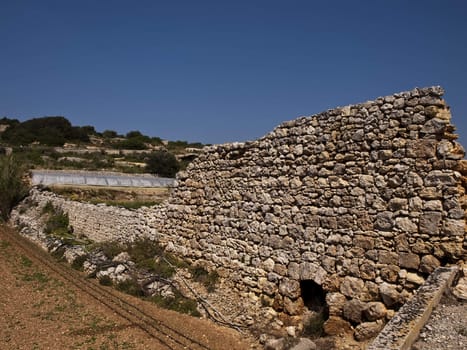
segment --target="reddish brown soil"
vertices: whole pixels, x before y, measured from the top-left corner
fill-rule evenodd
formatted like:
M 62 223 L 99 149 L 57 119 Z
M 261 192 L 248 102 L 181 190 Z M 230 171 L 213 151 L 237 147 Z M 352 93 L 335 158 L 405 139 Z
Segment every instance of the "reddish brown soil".
M 218 326 L 207 320 L 203 320 L 159 308 L 151 303 L 134 298 L 96 284 L 70 268 L 54 260 L 39 248 L 21 238 L 9 228 L 0 227 L 0 349 L 97 349 L 101 350 L 109 349 L 249 349 L 250 345 L 244 336 L 232 330 Z

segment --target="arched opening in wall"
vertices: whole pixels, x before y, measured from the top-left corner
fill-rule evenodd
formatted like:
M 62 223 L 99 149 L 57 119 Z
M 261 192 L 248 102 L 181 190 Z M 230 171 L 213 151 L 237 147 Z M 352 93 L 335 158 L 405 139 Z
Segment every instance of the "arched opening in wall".
M 303 335 L 314 338 L 322 336 L 324 333 L 323 329 L 324 323 L 329 318 L 329 310 L 326 301 L 326 293 L 322 287 L 312 280 L 300 280 L 301 296 L 306 310 L 304 314 Z

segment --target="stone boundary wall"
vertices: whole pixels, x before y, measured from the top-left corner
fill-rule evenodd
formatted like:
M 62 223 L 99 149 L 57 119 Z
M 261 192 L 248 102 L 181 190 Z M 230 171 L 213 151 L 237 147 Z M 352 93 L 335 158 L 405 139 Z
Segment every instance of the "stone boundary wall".
M 147 235 L 155 237 L 172 252 L 213 269 L 230 281 L 232 290 L 249 298 L 252 305 L 273 309 L 288 324 L 301 324 L 307 308 L 313 308 L 316 301 L 311 294 L 322 291 L 330 314 L 324 329 L 329 334 L 351 331 L 359 341 L 374 336 L 436 267 L 465 258 L 465 177 L 467 165 L 463 160 L 464 150 L 456 141 L 448 107 L 442 98 L 443 90 L 436 86 L 379 98 L 374 101 L 336 109 L 284 123 L 263 138 L 252 142 L 209 146 L 185 171 L 178 174 L 178 184 L 165 205 L 134 211 L 67 201 L 47 193 L 33 192 L 32 198 L 43 206 L 49 199 L 69 213 L 70 221 L 76 231 L 98 241 L 113 239 L 124 241 Z
M 69 200 L 48 191 L 43 191 L 33 188 L 26 200 L 33 204 L 24 206 L 23 212 L 13 211 L 11 220 L 17 226 L 21 227 L 26 226 L 30 226 L 32 222 L 40 221 L 42 216 L 42 209 L 50 202 L 54 207 L 62 209 L 69 217 L 69 222 L 73 229 L 74 234 L 87 237 L 95 242 L 116 241 L 123 243 L 131 242 L 139 238 L 148 236 L 153 237 L 157 237 L 157 232 L 151 224 L 151 217 L 153 217 L 154 208 L 141 208 L 137 210 L 131 210 L 103 204 L 97 204 L 83 203 Z
M 442 97 L 444 91 L 438 86 L 382 97 L 370 102 L 335 109 L 284 123 L 258 141 L 211 146 L 178 176 L 179 184 L 170 197 L 164 226 L 160 230 L 174 250 L 194 260 L 202 260 L 218 269 L 226 269 L 239 292 L 251 292 L 263 303 L 294 319 L 304 313 L 304 304 L 314 303 L 306 292 L 308 285 L 324 289 L 330 316 L 324 329 L 330 334 L 354 327 L 357 340 L 373 336 L 436 267 L 460 259 L 465 253 L 465 226 L 464 149 L 456 141 L 448 107 Z

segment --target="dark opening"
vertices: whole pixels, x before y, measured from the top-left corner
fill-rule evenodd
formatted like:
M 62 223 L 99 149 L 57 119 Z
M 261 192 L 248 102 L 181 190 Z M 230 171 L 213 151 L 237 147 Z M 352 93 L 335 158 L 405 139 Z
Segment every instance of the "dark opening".
M 326 302 L 326 293 L 320 285 L 311 280 L 300 280 L 301 292 L 301 296 L 305 306 L 308 310 L 304 315 L 303 336 L 312 338 L 313 339 L 318 338 L 324 335 L 324 324 L 329 316 L 329 311 Z
M 302 280 L 300 282 L 301 292 L 301 296 L 303 300 L 305 306 L 311 311 L 325 314 L 327 319 L 328 310 L 326 302 L 326 293 L 320 285 L 311 280 Z

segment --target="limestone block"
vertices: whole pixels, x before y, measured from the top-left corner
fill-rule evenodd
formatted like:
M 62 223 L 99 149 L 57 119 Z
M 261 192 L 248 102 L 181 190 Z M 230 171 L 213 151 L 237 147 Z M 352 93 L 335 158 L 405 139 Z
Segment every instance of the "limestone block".
M 366 304 L 363 302 L 357 299 L 353 299 L 346 301 L 343 308 L 343 315 L 345 319 L 351 321 L 355 323 L 361 323 L 362 321 L 363 312 L 366 308 Z
M 397 286 L 383 282 L 379 287 L 380 294 L 383 301 L 386 306 L 389 307 L 399 304 L 401 302 L 401 298 L 400 294 L 397 290 Z
M 364 290 L 364 281 L 356 277 L 346 276 L 341 284 L 340 288 L 340 292 L 344 295 L 351 298 L 355 298 L 359 296 Z
M 343 294 L 336 292 L 332 293 L 327 293 L 326 296 L 326 303 L 328 306 L 330 315 L 339 316 L 341 316 L 343 311 L 344 306 L 347 299 L 346 298 Z
M 289 278 L 285 278 L 280 282 L 279 286 L 279 290 L 282 295 L 290 298 L 294 300 L 298 298 L 300 295 L 301 290 L 300 288 L 300 284 L 297 280 L 287 279 Z
M 444 234 L 454 236 L 463 236 L 465 232 L 465 220 L 446 219 L 443 224 L 443 226 L 442 230 Z
M 375 322 L 365 322 L 358 325 L 355 329 L 355 331 L 354 336 L 356 340 L 361 341 L 367 340 L 376 337 L 381 330 L 383 329 L 384 325 L 385 324 L 381 321 L 383 320 L 379 320 Z
M 352 334 L 353 332 L 351 324 L 343 319 L 339 317 L 335 316 L 330 316 L 328 320 L 325 322 L 323 327 L 324 331 L 327 335 L 339 335 Z
M 384 304 L 380 302 L 370 302 L 368 303 L 367 303 L 366 307 L 363 311 L 364 318 L 368 321 L 375 321 L 380 319 L 384 319 L 387 313 L 387 310 Z
M 300 264 L 300 279 L 303 280 L 312 280 L 318 284 L 318 285 L 322 285 L 326 278 L 327 274 L 327 272 L 320 266 L 316 264 L 309 262 L 304 262 Z
M 407 274 L 406 281 L 410 283 L 412 283 L 418 286 L 424 283 L 425 279 L 421 276 L 416 273 L 408 272 Z
M 440 262 L 435 256 L 431 255 L 424 255 L 421 259 L 420 266 L 420 270 L 421 272 L 431 274 L 436 268 L 440 266 Z
M 400 252 L 399 255 L 399 266 L 403 268 L 418 270 L 420 264 L 420 260 L 419 255 L 408 252 Z
M 399 266 L 393 265 L 386 265 L 381 268 L 380 273 L 381 278 L 386 281 L 392 283 L 396 282 L 398 278 L 398 274 L 400 270 Z
M 419 229 L 420 233 L 423 233 L 431 235 L 435 235 L 439 234 L 442 216 L 441 212 L 433 211 L 423 213 L 420 217 L 419 224 Z
M 287 297 L 284 297 L 283 301 L 284 305 L 284 310 L 290 315 L 299 315 L 303 313 L 303 310 L 304 306 L 303 301 L 301 298 L 294 300 L 291 299 Z

